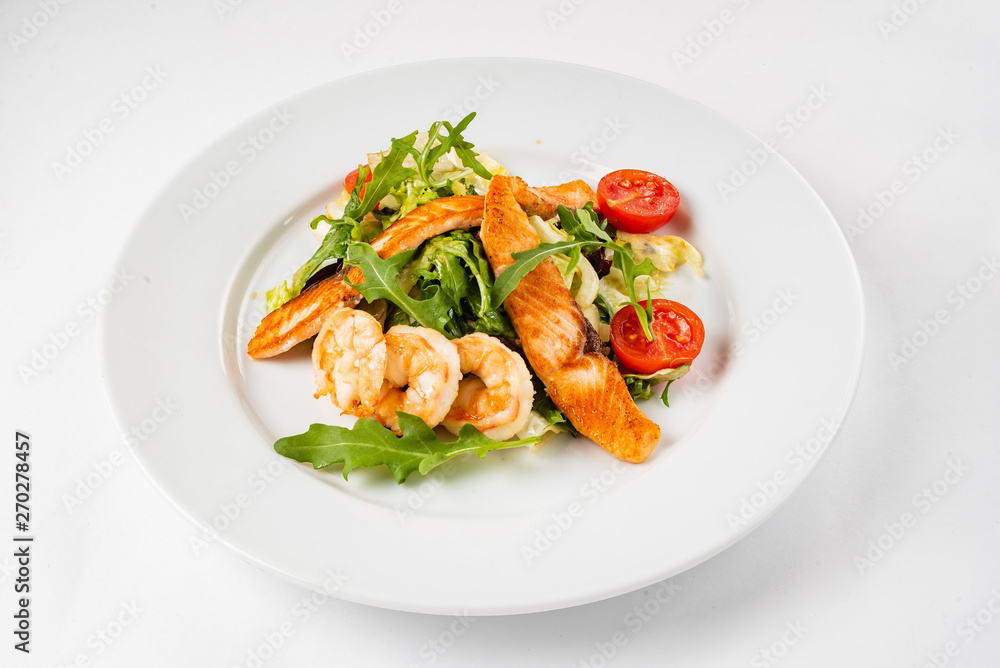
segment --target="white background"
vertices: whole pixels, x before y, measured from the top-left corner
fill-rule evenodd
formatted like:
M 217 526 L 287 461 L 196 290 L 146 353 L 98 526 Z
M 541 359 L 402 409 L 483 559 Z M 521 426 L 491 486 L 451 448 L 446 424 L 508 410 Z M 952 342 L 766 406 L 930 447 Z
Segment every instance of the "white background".
M 998 388 L 999 280 L 992 280 L 998 251 L 1000 71 L 997 42 L 1000 11 L 992 2 L 706 2 L 399 2 L 390 21 L 362 49 L 344 55 L 360 29 L 391 6 L 382 0 L 346 3 L 296 2 L 71 2 L 64 6 L 52 0 L 0 4 L 0 237 L 3 471 L 12 469 L 14 429 L 30 432 L 33 444 L 33 651 L 29 657 L 12 650 L 13 550 L 0 550 L 0 664 L 21 665 L 178 666 L 242 666 L 289 619 L 293 632 L 263 665 L 437 666 L 579 665 L 792 666 L 993 666 L 1000 657 L 1000 527 Z M 526 56 L 585 64 L 639 77 L 704 102 L 777 147 L 822 196 L 849 237 L 863 279 L 867 317 L 866 360 L 854 407 L 830 452 L 793 498 L 761 528 L 724 553 L 670 581 L 676 592 L 666 605 L 653 604 L 658 586 L 574 609 L 529 615 L 468 620 L 387 611 L 329 599 L 306 619 L 292 611 L 308 593 L 253 568 L 219 545 L 193 550 L 194 527 L 157 492 L 128 453 L 105 402 L 97 365 L 94 323 L 86 305 L 107 283 L 126 235 L 153 196 L 201 149 L 241 120 L 295 93 L 350 74 L 410 61 L 475 55 Z M 105 117 L 114 129 L 69 173 L 53 168 Z M 21 377 L 33 354 L 75 323 L 79 330 L 37 376 Z M 124 119 L 112 105 L 142 81 L 149 67 L 165 76 Z M 88 474 L 111 467 L 110 475 L 80 504 L 66 504 Z M 110 645 L 98 637 L 119 619 L 127 624 Z M 13 498 L 12 474 L 0 474 L 0 500 Z M 580 100 L 546 100 L 546 105 L 581 104 L 601 91 L 582 90 Z M 899 193 L 883 211 L 877 204 L 896 179 Z M 915 520 L 894 538 L 889 532 L 907 511 Z M 357 104 L 361 123 L 365 104 L 406 104 L 387 96 Z M 781 120 L 797 111 L 801 120 L 791 133 Z M 859 226 L 859 207 L 877 214 Z M 965 472 L 941 483 L 950 466 Z M 926 151 L 926 171 L 911 161 Z M 730 24 L 712 23 L 728 8 Z M 637 623 L 642 605 L 655 612 Z

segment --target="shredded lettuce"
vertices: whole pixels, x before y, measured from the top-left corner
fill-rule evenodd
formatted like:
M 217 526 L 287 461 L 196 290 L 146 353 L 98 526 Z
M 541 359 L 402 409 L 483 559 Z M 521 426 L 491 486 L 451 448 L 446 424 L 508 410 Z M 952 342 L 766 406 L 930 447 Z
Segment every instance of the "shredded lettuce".
M 383 226 L 387 226 L 422 205 L 441 197 L 440 192 L 413 179 L 410 179 L 391 189 L 389 193 L 398 208 L 386 217 L 376 215 L 383 219 Z
M 599 279 L 596 272 L 589 261 L 578 262 L 570 269 L 571 258 L 565 255 L 555 255 L 551 258 L 562 274 L 566 285 L 581 308 L 592 305 L 599 292 Z
M 538 439 L 533 444 L 529 445 L 529 450 L 533 453 L 538 451 L 559 434 L 568 433 L 568 430 L 550 421 L 536 411 L 532 410 L 529 414 L 528 418 L 523 427 L 515 434 L 518 439 Z
M 535 229 L 539 236 L 541 243 L 553 243 L 572 240 L 572 237 L 558 226 L 558 218 L 544 220 L 539 216 L 535 215 L 528 218 L 529 223 Z

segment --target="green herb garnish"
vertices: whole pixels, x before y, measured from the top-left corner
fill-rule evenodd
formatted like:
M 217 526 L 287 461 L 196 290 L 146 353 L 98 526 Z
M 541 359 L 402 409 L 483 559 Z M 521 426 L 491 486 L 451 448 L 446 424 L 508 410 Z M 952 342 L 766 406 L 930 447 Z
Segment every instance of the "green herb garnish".
M 305 433 L 280 439 L 274 443 L 275 452 L 300 462 L 311 463 L 315 469 L 322 469 L 336 463 L 343 463 L 343 475 L 346 480 L 351 470 L 361 467 L 388 466 L 398 484 L 404 482 L 408 476 L 415 472 L 425 475 L 436 467 L 463 453 L 473 452 L 482 459 L 488 451 L 524 446 L 539 441 L 538 437 L 513 441 L 498 441 L 488 438 L 470 424 L 463 425 L 455 441 L 445 442 L 417 416 L 397 411 L 402 436 L 396 436 L 392 431 L 370 418 L 360 418 L 352 428 L 314 424 Z

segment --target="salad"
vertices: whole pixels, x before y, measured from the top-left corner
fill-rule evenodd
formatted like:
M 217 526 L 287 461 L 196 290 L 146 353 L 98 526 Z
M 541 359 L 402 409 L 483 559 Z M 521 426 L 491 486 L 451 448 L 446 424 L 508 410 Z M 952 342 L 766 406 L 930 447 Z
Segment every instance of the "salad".
M 327 396 L 341 412 L 359 418 L 352 428 L 313 423 L 306 432 L 277 440 L 276 452 L 319 469 L 342 462 L 345 479 L 353 468 L 386 465 L 400 484 L 415 471 L 424 474 L 459 454 L 525 446 L 536 449 L 559 433 L 583 434 L 623 461 L 642 462 L 659 441 L 659 429 L 634 403 L 652 398 L 661 383 L 660 400 L 667 406 L 669 384 L 683 376 L 699 353 L 705 334 L 701 320 L 688 307 L 666 298 L 672 272 L 685 263 L 702 276 L 700 252 L 682 238 L 651 233 L 672 219 L 681 201 L 678 191 L 665 178 L 640 170 L 616 170 L 600 180 L 596 192 L 583 180 L 549 187 L 532 187 L 463 138 L 474 112 L 453 126 L 445 120 L 391 142 L 389 149 L 372 154 L 345 178 L 343 193 L 310 223 L 320 245 L 291 278 L 267 291 L 267 313 L 247 347 L 251 358 L 268 359 L 312 337 L 317 399 Z M 441 439 L 436 427 L 452 432 L 454 439 Z

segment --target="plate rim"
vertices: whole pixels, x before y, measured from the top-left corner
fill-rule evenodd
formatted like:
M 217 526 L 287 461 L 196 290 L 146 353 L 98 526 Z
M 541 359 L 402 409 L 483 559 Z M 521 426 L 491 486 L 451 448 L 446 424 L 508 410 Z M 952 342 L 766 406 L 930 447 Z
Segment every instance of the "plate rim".
M 500 606 L 495 610 L 477 609 L 476 614 L 487 615 L 522 614 L 577 606 L 619 595 L 666 579 L 709 560 L 749 535 L 776 513 L 813 472 L 839 437 L 856 398 L 863 368 L 867 325 L 863 286 L 856 258 L 842 228 L 819 193 L 787 159 L 742 125 L 696 99 L 643 79 L 611 70 L 562 61 L 515 57 L 476 57 L 472 58 L 447 58 L 416 61 L 367 70 L 321 83 L 270 104 L 244 118 L 220 134 L 185 162 L 154 194 L 132 224 L 116 253 L 114 267 L 125 262 L 126 252 L 141 232 L 142 224 L 156 209 L 156 204 L 170 193 L 176 182 L 219 148 L 239 128 L 273 109 L 313 95 L 318 90 L 373 76 L 452 63 L 520 63 L 524 65 L 567 67 L 582 72 L 598 73 L 669 94 L 696 106 L 714 119 L 737 129 L 780 160 L 821 207 L 836 231 L 846 257 L 851 275 L 850 288 L 858 303 L 856 352 L 850 377 L 836 411 L 837 425 L 831 438 L 788 485 L 783 486 L 768 505 L 748 521 L 745 530 L 733 534 L 730 540 L 716 544 L 709 554 L 701 554 L 662 572 L 633 579 L 634 587 L 595 593 L 594 589 L 561 603 L 550 602 L 539 606 L 523 605 L 514 610 Z M 98 318 L 96 336 L 99 373 L 102 379 L 102 388 L 112 417 L 124 440 L 126 424 L 112 394 L 108 339 L 108 325 L 111 309 L 105 309 Z M 314 585 L 257 556 L 227 538 L 224 531 L 214 539 L 235 552 L 244 560 L 277 575 L 285 580 L 308 588 Z M 205 530 L 205 525 L 164 488 L 134 447 L 127 448 L 154 487 L 176 508 L 199 529 Z M 340 599 L 386 608 L 434 614 L 454 614 L 432 607 L 422 609 L 349 595 L 336 593 Z

